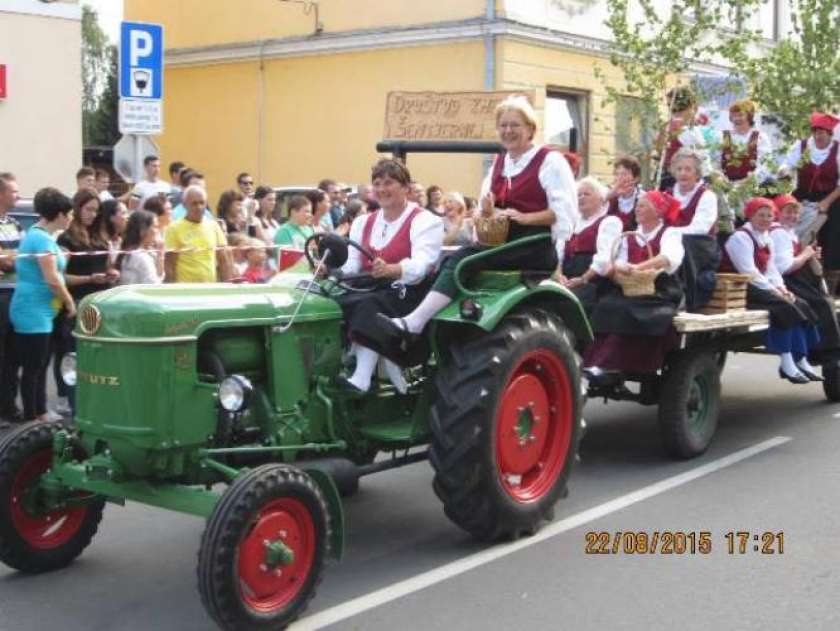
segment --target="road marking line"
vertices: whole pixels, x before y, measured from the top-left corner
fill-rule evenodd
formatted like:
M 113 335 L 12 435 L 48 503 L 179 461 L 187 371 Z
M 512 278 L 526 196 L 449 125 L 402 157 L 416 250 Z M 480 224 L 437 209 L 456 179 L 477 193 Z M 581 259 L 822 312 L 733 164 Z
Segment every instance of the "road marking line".
M 323 628 L 464 573 L 471 570 L 625 508 L 730 466 L 790 441 L 791 437 L 777 436 L 681 474 L 663 480 L 550 524 L 533 536 L 509 543 L 494 546 L 380 589 L 316 613 L 301 620 L 291 627 L 296 631 L 313 631 Z
M 840 412 L 836 413 L 835 413 L 831 416 L 834 418 L 840 418 Z

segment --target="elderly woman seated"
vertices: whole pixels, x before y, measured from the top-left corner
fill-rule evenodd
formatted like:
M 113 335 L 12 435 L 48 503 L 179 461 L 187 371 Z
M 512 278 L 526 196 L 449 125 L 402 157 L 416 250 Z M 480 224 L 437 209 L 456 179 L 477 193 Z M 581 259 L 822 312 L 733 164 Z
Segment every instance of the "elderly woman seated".
M 822 380 L 809 363 L 807 357 L 809 352 L 819 341 L 819 334 L 815 326 L 817 318 L 812 309 L 788 289 L 775 263 L 775 247 L 769 232 L 774 216 L 774 206 L 771 200 L 763 198 L 752 198 L 746 205 L 744 211 L 747 223 L 733 234 L 726 243 L 724 259 L 721 270 L 752 275 L 747 290 L 747 309 L 762 309 L 770 312 L 770 325 L 766 334 L 766 349 L 780 356 L 779 376 L 796 384 Z
M 587 177 L 578 182 L 578 204 L 580 217 L 576 222 L 572 236 L 563 244 L 558 244 L 558 258 L 560 262 L 554 276 L 555 280 L 571 290 L 578 297 L 588 314 L 595 304 L 599 288 L 610 264 L 611 250 L 623 230 L 621 218 L 608 214 L 607 197 L 609 190 L 594 177 Z
M 770 227 L 770 234 L 774 248 L 774 263 L 789 290 L 808 304 L 818 317 L 821 340 L 817 347 L 812 349 L 811 358 L 823 363 L 840 360 L 840 333 L 833 300 L 828 295 L 823 276 L 822 266 L 819 261 L 821 253 L 820 248 L 809 245 L 803 246 L 795 230 L 800 220 L 801 204 L 793 195 L 785 194 L 777 197 L 773 200 L 776 210 L 777 223 Z
M 617 285 L 594 306 L 591 321 L 596 340 L 586 351 L 584 359 L 585 371 L 592 384 L 597 385 L 611 379 L 609 373 L 642 373 L 653 372 L 661 368 L 667 352 L 675 346 L 677 339 L 672 326 L 672 321 L 683 296 L 681 285 L 675 274 L 683 261 L 684 251 L 680 231 L 666 226 L 664 219 L 672 216 L 680 209 L 677 201 L 667 193 L 652 191 L 641 196 L 636 209 L 637 231 L 625 239 L 619 248 L 615 263 L 608 272 L 609 276 L 648 270 L 657 271 L 654 294 L 640 297 L 626 297 Z

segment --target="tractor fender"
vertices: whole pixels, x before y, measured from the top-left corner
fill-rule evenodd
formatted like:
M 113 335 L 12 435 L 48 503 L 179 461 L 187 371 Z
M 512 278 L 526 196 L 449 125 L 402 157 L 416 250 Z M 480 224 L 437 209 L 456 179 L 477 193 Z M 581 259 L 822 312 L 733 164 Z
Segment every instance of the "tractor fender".
M 568 289 L 551 280 L 546 280 L 534 287 L 519 285 L 504 292 L 488 292 L 467 298 L 460 296 L 433 318 L 439 332 L 442 323 L 477 327 L 488 332 L 493 330 L 507 314 L 516 309 L 520 310 L 529 306 L 538 307 L 560 316 L 574 336 L 579 349 L 591 343 L 593 336 L 589 321 L 577 297 Z
M 339 492 L 330 475 L 319 467 L 307 467 L 305 463 L 299 463 L 302 470 L 313 479 L 323 493 L 330 515 L 330 557 L 337 561 L 342 558 L 345 548 L 345 541 L 346 537 L 343 508 Z

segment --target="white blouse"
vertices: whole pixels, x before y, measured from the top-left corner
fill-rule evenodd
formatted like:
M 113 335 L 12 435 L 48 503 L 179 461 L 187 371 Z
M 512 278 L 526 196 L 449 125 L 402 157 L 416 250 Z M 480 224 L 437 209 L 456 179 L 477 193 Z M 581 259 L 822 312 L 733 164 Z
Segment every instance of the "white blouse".
M 439 259 L 441 252 L 444 231 L 442 219 L 427 210 L 422 210 L 414 219 L 410 226 L 411 257 L 398 262 L 402 268 L 402 274 L 398 281 L 406 285 L 416 285 L 425 278 Z M 416 205 L 410 201 L 403 212 L 396 220 L 390 222 L 384 219 L 383 211 L 378 209 L 370 237 L 370 245 L 377 250 L 383 249 L 398 232 Z M 350 246 L 347 260 L 341 270 L 348 274 L 355 274 L 362 270 L 362 253 Z M 352 223 L 349 235 L 350 239 L 361 244 L 365 225 L 370 215 L 359 215 Z
M 794 260 L 794 246 L 800 241 L 794 230 L 786 228 L 778 224 L 772 226 L 769 233 L 774 246 L 774 260 L 776 268 L 780 274 L 784 275 L 789 271 L 793 264 Z
M 685 252 L 682 241 L 682 234 L 678 228 L 666 227 L 660 241 L 660 255 L 665 256 L 669 264 L 665 271 L 670 274 L 674 274 L 683 262 Z M 616 262 L 627 263 L 628 259 L 628 239 L 635 239 L 637 245 L 644 247 L 646 242 L 653 240 L 664 225 L 661 221 L 651 230 L 646 232 L 640 227 L 635 231 L 643 237 L 629 236 L 622 240 L 617 253 Z
M 615 216 L 606 216 L 599 226 L 596 241 L 596 252 L 589 268 L 601 276 L 605 275 L 611 260 L 611 249 L 624 228 L 620 219 Z M 606 215 L 605 209 L 588 219 L 581 217 L 573 233 L 578 234 Z M 565 247 L 565 243 L 557 242 L 558 251 Z
M 818 149 L 815 144 L 813 136 L 807 139 L 806 147 L 811 163 L 818 166 L 824 163 L 829 155 L 833 142 L 829 143 L 828 147 L 822 149 Z M 802 156 L 801 145 L 801 141 L 796 141 L 790 149 L 784 162 L 784 166 L 787 171 L 791 173 L 795 172 L 800 167 L 799 163 Z M 837 153 L 838 173 L 840 175 L 840 148 Z M 837 184 L 840 185 L 840 180 Z
M 551 227 L 553 240 L 557 243 L 564 243 L 572 234 L 574 227 L 580 216 L 578 209 L 576 184 L 570 167 L 564 156 L 556 151 L 550 151 L 545 157 L 538 174 L 539 180 L 546 194 L 549 207 L 555 214 L 555 222 Z M 505 154 L 501 175 L 508 178 L 516 177 L 525 169 L 541 147 L 535 146 L 514 161 L 509 153 Z M 483 197 L 490 191 L 494 167 L 490 168 L 482 183 L 479 197 Z M 562 265 L 562 249 L 558 246 L 560 261 Z
M 701 196 L 691 222 L 687 226 L 675 228 L 683 234 L 690 235 L 708 235 L 713 225 L 718 221 L 718 200 L 714 193 L 707 189 Z M 685 208 L 689 203 L 699 187 L 703 185 L 702 181 L 687 193 L 684 194 L 679 191 L 679 184 L 674 186 L 673 196 L 680 202 L 681 208 Z
M 760 289 L 771 290 L 784 287 L 784 282 L 775 262 L 775 250 L 774 243 L 768 231 L 761 233 L 754 230 L 750 222 L 744 224 L 744 230 L 749 231 L 758 243 L 760 247 L 769 246 L 770 254 L 766 271 L 763 275 L 755 265 L 754 256 L 754 247 L 752 239 L 741 230 L 735 231 L 726 242 L 725 249 L 735 269 L 740 273 L 752 275 L 749 283 Z
M 158 274 L 153 254 L 139 249 L 126 254 L 123 258 L 121 265 L 120 285 L 139 284 L 158 284 L 163 282 L 163 274 Z
M 690 149 L 698 153 L 702 160 L 701 167 L 704 175 L 711 173 L 711 161 L 705 138 L 701 129 L 696 126 L 684 126 L 677 138 L 680 143 L 682 148 Z M 666 169 L 670 169 L 670 165 L 665 165 Z

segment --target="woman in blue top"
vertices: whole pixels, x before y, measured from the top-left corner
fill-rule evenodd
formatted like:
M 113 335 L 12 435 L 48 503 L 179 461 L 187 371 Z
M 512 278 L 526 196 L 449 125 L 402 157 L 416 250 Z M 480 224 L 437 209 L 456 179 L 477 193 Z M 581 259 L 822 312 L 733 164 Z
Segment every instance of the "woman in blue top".
M 69 317 L 75 316 L 75 303 L 64 282 L 63 272 L 67 262 L 56 242 L 55 234 L 69 226 L 73 207 L 71 200 L 55 188 L 44 188 L 37 192 L 33 200 L 34 209 L 41 218 L 27 233 L 20 245 L 16 262 L 17 282 L 10 306 L 10 318 L 15 332 L 19 358 L 22 368 L 20 387 L 25 420 L 49 420 L 46 405 L 46 377 L 50 354 L 50 342 L 54 318 L 63 306 Z

